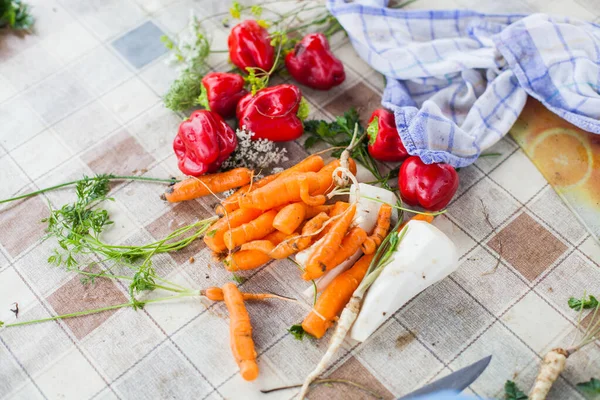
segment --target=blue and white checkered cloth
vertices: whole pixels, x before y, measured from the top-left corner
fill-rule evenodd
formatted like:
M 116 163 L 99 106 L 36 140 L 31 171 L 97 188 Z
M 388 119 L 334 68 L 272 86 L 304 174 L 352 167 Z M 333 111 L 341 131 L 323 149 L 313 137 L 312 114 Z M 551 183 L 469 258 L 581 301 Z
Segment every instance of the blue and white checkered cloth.
M 375 69 L 388 78 L 382 102 L 383 106 L 393 111 L 402 141 L 410 154 L 419 156 L 425 163 L 444 162 L 461 168 L 475 161 L 481 152 L 492 146 L 507 133 L 521 112 L 529 95 L 543 103 L 548 109 L 575 125 L 587 131 L 600 134 L 600 25 L 563 17 L 552 17 L 544 14 L 522 15 L 484 14 L 468 11 L 408 11 L 386 8 L 387 0 L 360 0 L 350 3 L 340 0 L 328 0 L 328 8 L 344 28 L 358 54 Z

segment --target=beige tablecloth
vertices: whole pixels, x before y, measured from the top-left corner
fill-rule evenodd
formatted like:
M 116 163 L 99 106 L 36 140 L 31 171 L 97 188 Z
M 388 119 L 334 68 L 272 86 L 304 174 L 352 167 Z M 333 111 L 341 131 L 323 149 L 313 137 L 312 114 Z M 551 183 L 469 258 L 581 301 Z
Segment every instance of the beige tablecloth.
M 483 159 L 460 171 L 461 185 L 448 213 L 435 221 L 456 242 L 462 262 L 457 272 L 413 299 L 363 344 L 347 342 L 326 374 L 358 381 L 392 399 L 492 353 L 494 360 L 467 392 L 485 397 L 502 397 L 504 381 L 514 379 L 525 391 L 530 387 L 542 355 L 552 347 L 571 343 L 577 315 L 567 307 L 567 298 L 587 291 L 600 294 L 600 250 L 509 136 L 491 150 L 503 155 Z M 226 2 L 182 0 L 39 0 L 31 1 L 37 20 L 35 33 L 21 38 L 4 32 L 0 37 L 0 198 L 95 173 L 141 173 L 156 177 L 179 175 L 170 145 L 182 116 L 165 109 L 160 99 L 177 73 L 164 62 L 167 56 L 157 38 L 164 33 L 172 35 L 184 27 L 191 8 L 201 16 L 226 9 Z M 143 310 L 123 309 L 85 317 L 0 331 L 0 399 L 145 399 L 149 398 L 240 399 L 292 398 L 294 390 L 261 396 L 259 389 L 300 382 L 322 355 L 328 339 L 297 341 L 285 331 L 304 317 L 305 309 L 288 302 L 249 304 L 262 375 L 253 384 L 241 380 L 229 348 L 228 321 L 222 304 L 205 307 L 198 298 L 148 306 Z M 13 303 L 18 302 L 21 321 L 128 301 L 126 283 L 99 279 L 94 286 L 83 286 L 77 276 L 46 264 L 55 242 L 42 240 L 45 226 L 39 221 L 48 214 L 48 200 L 55 208 L 74 198 L 69 189 L 3 207 L 0 211 L 0 320 L 14 323 Z M 105 238 L 112 243 L 142 243 L 211 213 L 215 201 L 203 200 L 173 206 L 160 201 L 161 185 L 130 182 L 113 188 L 116 201 L 108 206 L 116 223 Z M 342 85 L 326 93 L 302 89 L 312 108 L 312 117 L 330 118 L 355 105 L 365 120 L 380 101 L 384 80 L 357 57 L 346 40 L 340 38 L 331 45 L 346 67 L 347 79 Z M 158 257 L 155 263 L 161 275 L 190 287 L 221 285 L 231 277 L 199 241 L 180 253 Z M 541 11 L 594 19 L 600 12 L 597 0 L 420 0 L 410 8 L 472 7 L 484 11 Z M 246 274 L 245 291 L 269 291 L 297 298 L 307 288 L 294 265 L 283 260 Z M 600 375 L 600 347 L 593 345 L 573 356 L 551 392 L 552 399 L 580 399 L 574 384 Z M 343 386 L 320 387 L 311 393 L 313 399 L 365 398 L 366 394 Z M 209 28 L 217 47 L 225 47 L 226 30 L 217 24 Z M 306 156 L 300 143 L 290 143 L 290 164 Z M 210 59 L 215 69 L 225 69 L 226 54 Z

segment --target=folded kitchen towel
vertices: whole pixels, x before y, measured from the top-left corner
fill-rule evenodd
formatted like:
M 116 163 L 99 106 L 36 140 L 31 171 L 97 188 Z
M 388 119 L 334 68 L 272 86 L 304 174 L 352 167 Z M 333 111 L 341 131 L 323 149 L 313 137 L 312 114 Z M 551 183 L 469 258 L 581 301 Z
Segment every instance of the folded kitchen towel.
M 543 14 L 485 14 L 464 10 L 442 11 L 409 11 L 387 8 L 387 0 L 359 0 L 347 3 L 343 0 L 328 0 L 328 8 L 346 30 L 355 49 L 362 58 L 388 79 L 381 104 L 394 112 L 397 127 L 404 144 L 410 154 L 420 156 L 425 163 L 444 162 L 461 168 L 474 162 L 481 152 L 492 146 L 508 132 L 523 108 L 528 94 L 541 102 L 551 111 L 584 130 L 600 135 L 600 25 L 564 17 L 555 17 Z

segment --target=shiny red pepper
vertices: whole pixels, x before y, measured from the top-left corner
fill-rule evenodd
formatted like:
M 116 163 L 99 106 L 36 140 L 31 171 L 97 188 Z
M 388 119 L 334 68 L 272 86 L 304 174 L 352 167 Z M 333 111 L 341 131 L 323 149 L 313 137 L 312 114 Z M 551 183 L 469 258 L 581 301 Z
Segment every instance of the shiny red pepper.
M 243 71 L 247 71 L 246 67 L 258 67 L 268 72 L 273 66 L 275 57 L 275 50 L 271 43 L 271 39 L 267 30 L 259 25 L 256 20 L 245 20 L 233 27 L 228 38 L 229 56 L 233 64 Z
M 433 211 L 437 211 L 441 210 L 447 206 L 456 192 L 459 184 L 459 178 L 455 169 L 450 165 L 441 163 L 437 164 L 424 164 L 418 156 L 410 156 L 402 165 L 399 172 L 398 180 L 401 197 L 408 205 L 419 205 L 428 210 Z
M 367 131 L 369 138 L 368 150 L 371 156 L 377 160 L 389 162 L 399 162 L 407 158 L 409 155 L 401 140 L 397 130 L 393 113 L 384 109 L 376 109 L 373 113 L 369 121 Z
M 307 116 L 298 117 L 299 111 L 304 112 L 301 107 L 302 95 L 298 87 L 288 84 L 276 85 L 258 91 L 254 96 L 250 93 L 240 100 L 237 107 L 237 117 L 240 125 L 245 127 L 255 134 L 252 139 L 267 139 L 273 141 L 288 141 L 297 139 L 302 135 L 303 131 L 302 119 Z
M 207 110 L 199 110 L 192 113 L 190 117 L 181 123 L 173 143 L 173 147 L 178 160 L 179 169 L 186 175 L 197 176 L 210 172 L 215 172 L 229 156 L 237 146 L 237 138 L 235 133 L 218 114 Z
M 229 73 L 214 72 L 206 75 L 202 78 L 203 91 L 201 103 L 210 110 L 217 113 L 224 118 L 228 118 L 234 116 L 238 101 L 248 92 L 244 88 L 245 83 L 243 77 L 237 74 Z
M 322 33 L 313 33 L 305 36 L 285 58 L 285 64 L 288 71 L 295 80 L 302 84 L 315 89 L 324 90 L 328 90 L 342 83 L 345 79 L 345 74 L 342 62 L 334 56 L 330 49 L 327 39 Z

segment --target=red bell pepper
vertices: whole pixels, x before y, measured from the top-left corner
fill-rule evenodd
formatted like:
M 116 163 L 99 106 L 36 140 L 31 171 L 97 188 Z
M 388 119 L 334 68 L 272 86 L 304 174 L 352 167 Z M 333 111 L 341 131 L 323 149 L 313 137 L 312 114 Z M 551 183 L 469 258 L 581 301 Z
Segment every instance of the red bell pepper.
M 240 100 L 237 107 L 237 117 L 240 125 L 254 133 L 253 139 L 267 139 L 271 141 L 288 141 L 298 139 L 303 134 L 303 125 L 302 121 L 306 116 L 306 110 L 300 89 L 293 85 L 285 84 L 269 87 L 258 91 L 253 97 L 251 92 Z
M 419 205 L 428 210 L 433 211 L 437 211 L 441 210 L 447 206 L 456 192 L 459 184 L 459 178 L 455 169 L 450 165 L 441 163 L 435 164 L 426 164 L 417 156 L 410 156 L 402 165 L 399 172 L 398 180 L 401 197 L 408 205 Z
M 371 156 L 377 160 L 389 162 L 399 162 L 407 158 L 409 155 L 401 140 L 397 130 L 393 113 L 384 109 L 376 109 L 373 113 L 369 121 L 367 131 L 369 138 L 368 150 Z
M 236 107 L 238 102 L 247 92 L 244 88 L 245 83 L 243 77 L 237 74 L 229 73 L 213 72 L 204 76 L 202 80 L 202 94 L 199 102 L 206 108 L 218 114 L 224 118 L 228 118 L 234 116 Z
M 199 110 L 192 113 L 190 117 L 181 123 L 173 143 L 173 147 L 178 160 L 179 169 L 186 175 L 197 176 L 210 172 L 215 172 L 229 156 L 237 146 L 237 137 L 235 133 L 218 114 L 207 110 Z
M 257 67 L 268 72 L 273 67 L 275 56 L 275 50 L 271 43 L 271 39 L 267 30 L 259 25 L 256 20 L 245 20 L 233 27 L 228 38 L 229 56 L 233 64 L 243 71 L 247 71 L 246 67 Z
M 326 37 L 321 33 L 313 33 L 305 36 L 285 58 L 285 64 L 287 69 L 293 78 L 300 83 L 312 88 L 322 90 L 328 90 L 342 83 L 345 79 L 345 71 L 342 63 L 331 51 Z

